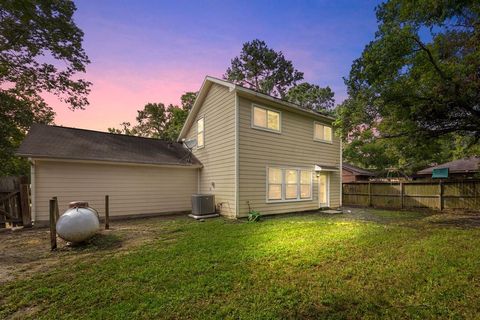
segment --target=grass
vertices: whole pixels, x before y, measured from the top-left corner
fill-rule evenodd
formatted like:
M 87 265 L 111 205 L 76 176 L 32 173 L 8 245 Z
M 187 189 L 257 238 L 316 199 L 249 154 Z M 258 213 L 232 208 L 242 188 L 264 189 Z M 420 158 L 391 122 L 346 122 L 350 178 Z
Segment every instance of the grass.
M 47 319 L 58 318 L 72 319 L 87 318 L 142 319 L 156 318 L 227 319 L 323 318 L 330 319 L 357 318 L 476 318 L 480 311 L 480 228 L 465 229 L 432 225 L 423 220 L 424 214 L 408 213 L 405 217 L 409 224 L 402 224 L 402 212 L 371 211 L 372 215 L 397 221 L 388 223 L 361 221 L 340 216 L 307 215 L 278 217 L 258 223 L 239 222 L 216 219 L 201 223 L 183 219 L 153 221 L 160 227 L 155 241 L 119 254 L 114 250 L 77 261 L 67 260 L 49 272 L 26 279 L 5 284 L 0 289 L 0 318 L 19 315 L 23 318 Z M 117 243 L 117 238 L 108 239 L 109 235 L 102 239 L 101 243 Z

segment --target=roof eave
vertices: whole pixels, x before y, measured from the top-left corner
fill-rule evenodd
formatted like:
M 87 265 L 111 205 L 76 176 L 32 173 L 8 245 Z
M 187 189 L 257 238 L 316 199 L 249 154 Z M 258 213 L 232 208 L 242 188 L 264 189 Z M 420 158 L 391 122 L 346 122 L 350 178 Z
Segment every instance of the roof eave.
M 263 99 L 275 103 L 285 106 L 305 115 L 316 118 L 332 121 L 336 120 L 336 118 L 305 109 L 292 103 L 258 92 L 240 86 L 236 86 L 235 91 L 244 93 L 247 95 L 254 96 L 258 98 Z
M 127 164 L 136 165 L 147 165 L 163 167 L 171 167 L 194 168 L 201 168 L 204 166 L 200 163 L 185 164 L 183 163 L 158 163 L 152 162 L 130 161 L 124 161 L 116 159 L 90 159 L 70 157 L 54 157 L 49 155 L 45 155 L 22 153 L 16 153 L 14 154 L 21 157 L 30 158 L 33 160 L 40 160 L 63 161 L 72 161 L 109 163 Z

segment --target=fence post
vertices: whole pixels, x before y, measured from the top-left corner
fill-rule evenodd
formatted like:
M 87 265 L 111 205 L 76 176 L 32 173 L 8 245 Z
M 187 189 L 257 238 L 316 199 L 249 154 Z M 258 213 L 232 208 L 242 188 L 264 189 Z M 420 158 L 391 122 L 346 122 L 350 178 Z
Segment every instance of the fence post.
M 443 183 L 441 180 L 439 183 L 439 208 L 441 212 L 443 209 Z
M 371 207 L 372 205 L 372 201 L 371 186 L 371 182 L 369 182 L 368 185 L 368 206 Z
M 400 189 L 401 205 L 401 209 L 404 209 L 404 186 L 403 182 L 400 182 Z
M 29 185 L 27 184 L 21 184 L 20 187 L 20 196 L 21 210 L 22 224 L 24 228 L 33 226 L 32 225 L 31 216 L 30 206 L 29 191 Z
M 56 225 L 55 206 L 55 199 L 50 199 L 49 202 L 49 208 L 50 228 L 50 235 L 51 249 L 52 251 L 56 249 L 57 248 L 56 229 Z
M 105 229 L 108 230 L 109 228 L 109 196 L 107 195 L 105 195 Z

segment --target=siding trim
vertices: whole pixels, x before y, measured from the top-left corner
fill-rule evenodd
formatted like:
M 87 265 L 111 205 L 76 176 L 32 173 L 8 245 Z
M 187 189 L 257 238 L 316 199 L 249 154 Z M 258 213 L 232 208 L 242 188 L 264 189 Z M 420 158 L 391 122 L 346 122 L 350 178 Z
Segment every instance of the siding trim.
M 235 218 L 239 217 L 238 216 L 239 210 L 239 102 L 238 93 L 235 91 L 234 117 L 235 128 L 234 132 L 235 136 L 235 151 L 234 149 L 235 155 L 235 175 L 234 179 L 235 187 L 234 185 L 235 193 L 234 197 L 235 201 Z
M 36 199 L 35 195 L 36 191 L 35 169 L 35 160 L 29 158 L 30 164 L 31 185 L 31 217 L 33 222 L 35 222 L 36 218 Z
M 339 179 L 340 181 L 339 186 L 340 184 L 339 202 L 340 207 L 342 207 L 343 203 L 343 175 L 340 169 Z M 343 144 L 341 135 L 339 138 L 340 150 L 340 165 L 344 164 L 343 163 Z M 342 167 L 343 169 L 343 166 Z

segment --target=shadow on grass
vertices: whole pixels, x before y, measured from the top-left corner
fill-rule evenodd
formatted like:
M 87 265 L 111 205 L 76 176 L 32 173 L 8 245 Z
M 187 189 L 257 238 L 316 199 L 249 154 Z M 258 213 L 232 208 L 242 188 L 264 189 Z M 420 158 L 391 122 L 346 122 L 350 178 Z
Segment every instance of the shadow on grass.
M 430 223 L 443 226 L 449 226 L 453 227 L 469 229 L 470 228 L 480 228 L 480 216 L 476 217 L 462 217 L 450 219 L 446 219 L 433 221 L 430 221 Z
M 65 250 L 78 251 L 106 251 L 116 249 L 122 247 L 123 240 L 118 235 L 112 234 L 107 234 L 99 233 L 94 236 L 90 239 L 84 242 L 75 244 L 70 244 L 64 248 Z

